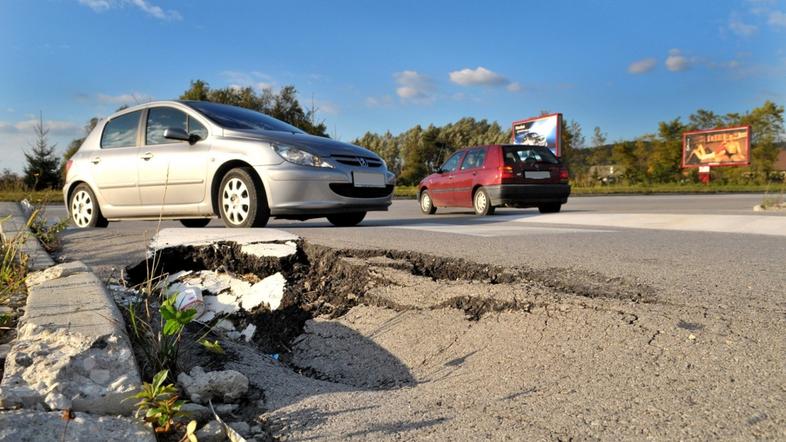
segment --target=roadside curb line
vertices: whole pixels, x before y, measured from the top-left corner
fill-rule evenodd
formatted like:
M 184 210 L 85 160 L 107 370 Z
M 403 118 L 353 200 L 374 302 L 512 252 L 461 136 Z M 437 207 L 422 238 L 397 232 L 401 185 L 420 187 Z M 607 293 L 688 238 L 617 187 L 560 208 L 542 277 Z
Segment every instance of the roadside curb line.
M 55 263 L 36 238 L 29 230 L 26 226 L 28 218 L 23 213 L 18 203 L 0 203 L 0 218 L 11 214 L 10 218 L 0 225 L 0 235 L 6 238 L 12 238 L 20 232 L 26 232 L 26 236 L 25 241 L 22 247 L 22 251 L 29 256 L 30 260 L 27 266 L 33 271 L 45 269 L 54 265 Z
M 134 433 L 134 440 L 156 440 L 150 427 L 130 417 L 134 409 L 134 401 L 128 400 L 141 386 L 141 378 L 120 311 L 104 285 L 84 264 L 78 261 L 52 266 L 54 262 L 26 227 L 25 217 L 17 204 L 0 204 L 0 211 L 13 215 L 6 222 L 12 229 L 6 228 L 4 234 L 12 236 L 27 229 L 28 235 L 23 251 L 31 256 L 30 268 L 38 272 L 28 274 L 25 282 L 28 289 L 27 304 L 17 326 L 18 333 L 6 358 L 3 378 L 0 384 L 0 410 L 23 409 L 1 412 L 0 440 L 9 435 L 16 440 L 28 433 L 42 438 L 44 432 L 59 440 L 65 431 L 62 415 L 53 410 L 69 410 L 85 412 L 77 415 L 80 420 L 69 433 L 83 427 L 88 430 L 86 434 L 73 434 L 71 440 L 89 440 L 96 437 L 94 429 Z

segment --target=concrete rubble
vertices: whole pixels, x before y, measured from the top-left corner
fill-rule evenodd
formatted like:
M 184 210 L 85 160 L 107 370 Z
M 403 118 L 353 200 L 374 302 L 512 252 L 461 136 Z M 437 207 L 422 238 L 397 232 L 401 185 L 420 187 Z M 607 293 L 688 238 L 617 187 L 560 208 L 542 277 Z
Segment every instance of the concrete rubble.
M 248 378 L 239 372 L 232 370 L 205 372 L 202 367 L 196 366 L 187 374 L 181 372 L 178 376 L 178 382 L 183 388 L 192 402 L 200 404 L 205 404 L 212 399 L 216 399 L 225 402 L 234 402 L 240 399 L 248 392 L 249 384 Z
M 4 376 L 0 385 L 0 408 L 23 407 L 55 410 L 69 409 L 97 414 L 115 414 L 130 415 L 133 410 L 133 401 L 124 400 L 137 391 L 141 381 L 131 347 L 125 332 L 122 316 L 100 281 L 79 261 L 54 267 L 30 276 L 26 312 L 20 319 L 17 336 L 6 360 Z
M 73 419 L 63 420 L 61 412 L 51 412 L 19 410 L 0 413 L 0 441 L 47 441 L 92 442 L 97 440 L 119 442 L 155 442 L 156 438 L 150 429 L 137 420 L 131 418 L 112 416 L 95 416 L 79 412 L 73 413 Z

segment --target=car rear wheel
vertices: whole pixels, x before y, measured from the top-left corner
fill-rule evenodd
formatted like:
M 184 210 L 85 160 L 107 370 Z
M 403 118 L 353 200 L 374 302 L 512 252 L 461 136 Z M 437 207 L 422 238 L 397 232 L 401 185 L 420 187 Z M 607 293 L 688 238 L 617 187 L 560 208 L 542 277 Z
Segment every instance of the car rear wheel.
M 88 185 L 84 184 L 79 184 L 74 190 L 71 195 L 69 203 L 69 210 L 72 220 L 76 226 L 80 228 L 99 227 L 107 227 L 108 223 L 107 219 L 103 217 L 97 200 L 94 194 Z
M 188 228 L 201 228 L 207 226 L 211 222 L 211 218 L 201 218 L 199 219 L 181 219 L 180 221 L 182 225 Z
M 327 216 L 328 221 L 335 226 L 340 227 L 349 227 L 354 226 L 360 223 L 366 216 L 366 212 L 351 212 L 353 213 L 348 213 L 332 215 Z
M 492 215 L 494 214 L 495 208 L 491 205 L 491 201 L 489 196 L 486 190 L 482 187 L 477 189 L 473 197 L 473 207 L 476 214 L 481 216 Z
M 560 212 L 561 208 L 561 204 L 559 203 L 549 203 L 551 204 L 546 204 L 538 206 L 539 212 L 542 213 L 556 213 Z
M 224 177 L 220 185 L 219 208 L 221 217 L 227 227 L 264 227 L 269 220 L 270 212 L 262 185 L 253 177 L 253 171 L 249 168 L 236 168 L 230 170 Z
M 433 204 L 433 200 L 431 199 L 430 194 L 428 190 L 424 189 L 420 195 L 420 208 L 423 214 L 433 215 L 437 209 Z

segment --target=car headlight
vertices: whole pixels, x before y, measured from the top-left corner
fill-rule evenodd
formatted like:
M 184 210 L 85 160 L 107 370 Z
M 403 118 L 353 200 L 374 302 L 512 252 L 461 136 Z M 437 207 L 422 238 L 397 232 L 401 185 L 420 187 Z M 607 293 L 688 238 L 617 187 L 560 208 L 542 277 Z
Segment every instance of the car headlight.
M 273 147 L 277 154 L 287 161 L 295 164 L 307 166 L 333 168 L 334 166 L 327 161 L 312 153 L 302 149 L 291 146 L 278 144 L 274 144 Z

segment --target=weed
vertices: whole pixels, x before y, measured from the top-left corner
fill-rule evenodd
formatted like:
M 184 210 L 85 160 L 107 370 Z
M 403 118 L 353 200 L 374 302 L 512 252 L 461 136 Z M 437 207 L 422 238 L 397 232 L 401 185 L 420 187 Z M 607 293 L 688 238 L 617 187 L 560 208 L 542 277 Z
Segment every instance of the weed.
M 151 383 L 143 383 L 141 391 L 133 397 L 140 400 L 136 404 L 137 409 L 136 418 L 144 413 L 144 420 L 153 424 L 154 428 L 157 433 L 168 433 L 173 427 L 175 418 L 185 414 L 180 410 L 186 401 L 179 400 L 176 387 L 171 383 L 165 384 L 169 374 L 169 370 L 163 370 L 156 373 Z
M 23 252 L 22 248 L 26 239 L 26 235 L 23 230 L 12 237 L 3 237 L 0 241 L 0 303 L 5 303 L 10 295 L 18 292 L 23 289 L 24 280 L 27 270 L 28 256 Z M 0 220 L 0 224 L 7 221 L 10 217 Z
M 70 222 L 70 218 L 62 218 L 57 222 L 50 225 L 43 214 L 43 210 L 38 211 L 34 211 L 28 224 L 32 233 L 39 241 L 47 252 L 51 253 L 59 250 L 62 245 L 58 234 L 66 229 Z

